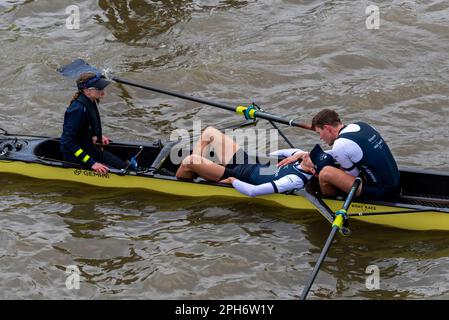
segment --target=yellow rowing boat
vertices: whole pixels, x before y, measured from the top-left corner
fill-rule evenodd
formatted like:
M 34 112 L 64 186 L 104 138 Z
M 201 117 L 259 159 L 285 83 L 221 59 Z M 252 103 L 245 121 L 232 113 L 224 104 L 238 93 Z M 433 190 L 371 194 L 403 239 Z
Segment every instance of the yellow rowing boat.
M 68 181 L 107 188 L 123 188 L 142 189 L 174 196 L 209 197 L 224 197 L 250 199 L 230 186 L 197 179 L 193 181 L 182 181 L 175 178 L 172 173 L 176 171 L 176 167 L 167 157 L 170 150 L 170 144 L 165 146 L 159 142 L 143 146 L 139 161 L 140 167 L 135 171 L 113 171 L 104 175 L 85 169 L 75 164 L 62 161 L 59 151 L 59 140 L 55 138 L 40 138 L 36 137 L 24 138 L 19 136 L 0 139 L 0 172 L 24 175 L 32 178 Z M 410 230 L 440 230 L 449 231 L 449 175 L 421 171 L 401 170 L 401 177 L 403 189 L 402 196 L 393 202 L 354 201 L 347 212 L 352 219 L 369 223 Z M 257 201 L 299 210 L 297 214 L 318 210 L 321 206 L 328 207 L 333 213 L 341 207 L 344 200 L 339 198 L 321 198 L 308 188 L 288 194 L 275 194 L 257 197 Z M 129 159 L 139 151 L 140 145 L 115 143 L 109 146 L 110 151 L 124 159 Z M 328 221 L 333 218 L 328 215 Z

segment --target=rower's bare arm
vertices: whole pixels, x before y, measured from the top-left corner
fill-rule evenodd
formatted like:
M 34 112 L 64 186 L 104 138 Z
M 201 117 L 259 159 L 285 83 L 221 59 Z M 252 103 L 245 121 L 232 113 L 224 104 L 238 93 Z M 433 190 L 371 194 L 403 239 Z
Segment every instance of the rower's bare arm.
M 281 167 L 297 161 L 303 159 L 304 155 L 309 154 L 306 152 L 300 151 L 302 152 L 298 152 L 285 159 L 284 159 L 277 164 L 278 167 Z
M 109 145 L 111 141 L 110 138 L 104 135 L 103 134 L 102 140 L 102 144 L 105 145 Z
M 218 182 L 226 184 L 231 184 L 237 179 L 234 177 L 229 177 L 229 178 L 221 180 L 221 181 Z

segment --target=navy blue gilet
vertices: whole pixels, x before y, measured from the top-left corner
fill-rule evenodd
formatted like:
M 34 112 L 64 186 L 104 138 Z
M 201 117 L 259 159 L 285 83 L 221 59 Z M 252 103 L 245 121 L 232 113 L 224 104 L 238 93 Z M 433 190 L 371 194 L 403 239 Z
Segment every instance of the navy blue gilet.
M 388 146 L 379 133 L 369 125 L 363 122 L 354 123 L 360 127 L 360 131 L 354 132 L 347 132 L 339 134 L 339 138 L 349 139 L 359 145 L 359 146 L 363 152 L 363 158 L 351 168 L 344 168 L 349 171 L 356 167 L 361 171 L 368 185 L 376 185 L 385 188 L 394 188 L 400 185 L 400 173 L 396 162 Z
M 251 172 L 250 178 L 248 182 L 255 185 L 259 185 L 265 183 L 272 183 L 276 192 L 277 192 L 277 188 L 272 181 L 280 179 L 285 176 L 290 175 L 295 175 L 299 177 L 303 181 L 304 185 L 309 181 L 308 176 L 311 176 L 311 174 L 300 169 L 298 166 L 300 162 L 296 162 L 284 166 L 280 168 L 271 165 L 259 165 Z M 266 172 L 261 172 L 262 169 Z

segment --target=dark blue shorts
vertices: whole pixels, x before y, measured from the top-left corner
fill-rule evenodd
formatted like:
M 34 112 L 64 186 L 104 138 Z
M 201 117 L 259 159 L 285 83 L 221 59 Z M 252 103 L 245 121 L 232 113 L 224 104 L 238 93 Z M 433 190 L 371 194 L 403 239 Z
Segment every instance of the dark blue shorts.
M 229 163 L 225 166 L 225 170 L 223 175 L 220 180 L 226 179 L 230 177 L 234 177 L 240 180 L 245 182 L 249 182 L 251 175 L 253 171 L 259 164 L 249 164 L 249 157 L 247 153 L 241 149 L 238 149 Z
M 261 169 L 266 168 L 270 166 L 270 164 L 249 163 L 249 158 L 246 152 L 241 149 L 239 149 L 234 155 L 230 163 L 225 166 L 225 171 L 221 179 L 225 179 L 229 177 L 234 177 L 242 181 L 252 184 L 257 185 L 272 181 L 272 175 L 268 174 L 261 175 Z M 276 167 L 272 168 L 273 174 L 276 169 Z M 258 162 L 258 159 L 255 160 Z

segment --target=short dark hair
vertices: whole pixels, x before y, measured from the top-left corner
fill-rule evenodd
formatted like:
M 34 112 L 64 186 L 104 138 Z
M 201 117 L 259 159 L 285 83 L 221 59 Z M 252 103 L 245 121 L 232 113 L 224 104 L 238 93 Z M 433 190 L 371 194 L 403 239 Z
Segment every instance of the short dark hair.
M 312 127 L 313 131 L 317 127 L 321 129 L 326 125 L 336 126 L 342 123 L 338 114 L 338 113 L 332 110 L 328 109 L 323 109 L 313 117 L 312 122 Z

